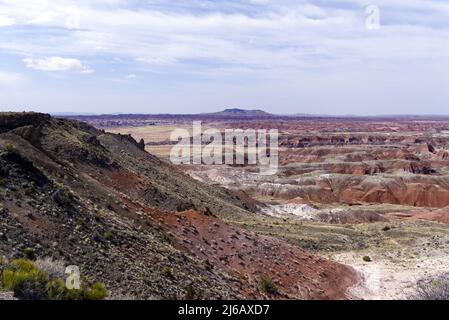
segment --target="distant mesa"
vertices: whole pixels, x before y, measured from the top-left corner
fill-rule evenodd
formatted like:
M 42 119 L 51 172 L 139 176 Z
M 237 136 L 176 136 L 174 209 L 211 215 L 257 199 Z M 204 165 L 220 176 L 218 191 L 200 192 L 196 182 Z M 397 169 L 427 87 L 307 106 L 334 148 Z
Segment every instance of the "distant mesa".
M 225 117 L 272 117 L 276 116 L 272 114 L 259 109 L 253 110 L 249 110 L 237 108 L 229 108 L 222 111 L 213 113 L 210 113 L 204 114 L 208 116 Z

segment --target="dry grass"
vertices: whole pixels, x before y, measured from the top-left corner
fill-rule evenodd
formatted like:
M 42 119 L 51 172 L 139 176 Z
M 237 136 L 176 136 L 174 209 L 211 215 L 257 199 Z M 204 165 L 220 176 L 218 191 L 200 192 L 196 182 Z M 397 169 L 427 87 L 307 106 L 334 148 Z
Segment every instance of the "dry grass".
M 143 138 L 147 142 L 158 142 L 162 141 L 169 140 L 171 132 L 176 129 L 187 129 L 190 133 L 192 129 L 192 125 L 157 125 L 153 126 L 133 127 L 126 127 L 114 128 L 108 129 L 108 132 L 115 133 L 126 134 L 130 134 L 138 141 Z

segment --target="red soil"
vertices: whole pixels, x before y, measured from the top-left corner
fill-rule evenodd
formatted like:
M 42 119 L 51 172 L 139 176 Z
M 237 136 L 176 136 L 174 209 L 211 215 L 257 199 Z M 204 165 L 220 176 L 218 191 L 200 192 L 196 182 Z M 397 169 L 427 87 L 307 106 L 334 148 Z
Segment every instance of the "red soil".
M 162 227 L 171 237 L 179 249 L 186 250 L 198 258 L 223 272 L 237 276 L 241 281 L 234 283 L 235 289 L 249 299 L 254 299 L 267 297 L 281 299 L 346 299 L 346 290 L 357 282 L 358 275 L 352 268 L 314 256 L 296 247 L 274 238 L 254 235 L 233 226 L 227 224 L 214 217 L 201 214 L 194 210 L 175 214 L 159 213 L 154 212 L 152 216 L 157 218 Z M 270 296 L 261 290 L 259 284 L 262 276 L 272 280 L 278 289 L 278 293 Z
M 404 219 L 421 220 L 425 220 L 437 222 L 444 224 L 449 224 L 449 206 L 444 208 L 433 211 L 430 211 L 420 210 L 409 212 L 405 214 L 390 214 L 396 217 Z
M 120 193 L 114 190 L 114 194 L 127 206 L 127 210 L 114 208 L 122 214 L 138 221 L 144 226 L 149 218 L 155 220 L 177 248 L 199 259 L 199 263 L 210 264 L 214 271 L 231 276 L 229 280 L 237 293 L 248 299 L 272 298 L 277 299 L 346 299 L 347 289 L 357 283 L 359 275 L 350 267 L 314 256 L 300 249 L 281 240 L 265 236 L 259 236 L 223 222 L 219 218 L 192 210 L 174 214 L 153 209 L 136 202 Z M 119 171 L 115 174 L 105 173 L 111 180 L 109 185 L 115 189 L 120 189 L 129 182 L 134 181 L 137 177 L 130 172 Z M 260 282 L 262 277 L 272 280 L 278 290 L 277 294 L 267 294 L 260 287 Z M 241 193 L 236 195 L 245 198 L 245 194 Z M 135 214 L 140 211 L 147 214 Z

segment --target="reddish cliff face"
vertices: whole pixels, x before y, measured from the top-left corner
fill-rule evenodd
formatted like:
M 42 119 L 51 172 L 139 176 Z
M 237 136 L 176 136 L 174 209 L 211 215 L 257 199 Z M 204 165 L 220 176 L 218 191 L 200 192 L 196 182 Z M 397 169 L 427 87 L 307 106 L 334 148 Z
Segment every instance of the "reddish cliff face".
M 251 187 L 251 192 L 288 201 L 300 197 L 304 203 L 311 203 L 352 205 L 368 203 L 379 204 L 395 204 L 422 207 L 441 208 L 449 205 L 449 178 L 417 175 L 413 175 L 406 178 L 398 176 L 393 176 L 386 178 L 369 176 L 365 175 L 361 176 L 351 175 L 330 175 L 325 177 L 300 179 L 294 184 L 274 184 L 266 183 Z
M 408 219 L 416 219 L 432 221 L 444 224 L 449 224 L 449 207 L 445 207 L 437 210 L 432 211 L 428 211 L 423 209 L 422 210 L 412 211 L 408 213 L 404 216 L 404 215 L 401 217 Z

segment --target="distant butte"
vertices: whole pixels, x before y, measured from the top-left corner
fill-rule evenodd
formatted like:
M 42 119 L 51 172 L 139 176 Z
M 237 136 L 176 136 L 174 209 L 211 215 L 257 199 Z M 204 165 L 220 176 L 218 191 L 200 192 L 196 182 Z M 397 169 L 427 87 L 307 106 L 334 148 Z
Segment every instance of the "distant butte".
M 230 108 L 224 110 L 220 112 L 212 113 L 206 113 L 205 115 L 209 116 L 228 117 L 276 117 L 276 115 L 258 109 L 256 110 L 250 110 L 235 108 Z

